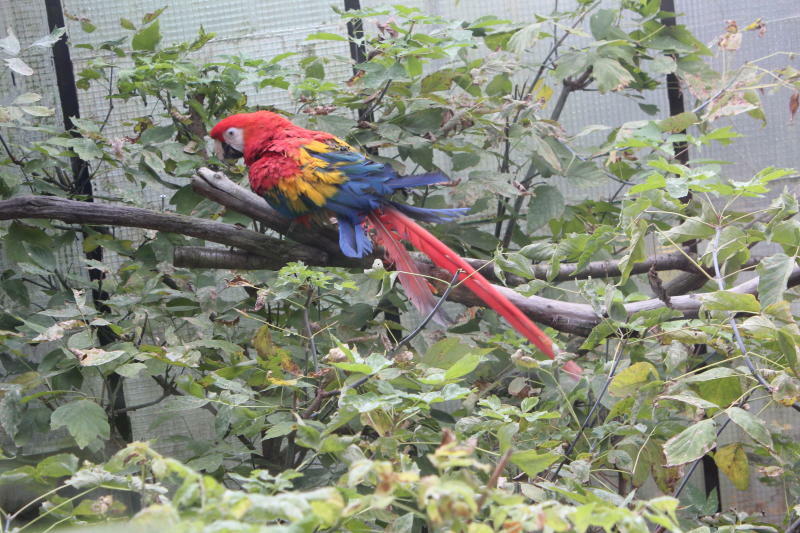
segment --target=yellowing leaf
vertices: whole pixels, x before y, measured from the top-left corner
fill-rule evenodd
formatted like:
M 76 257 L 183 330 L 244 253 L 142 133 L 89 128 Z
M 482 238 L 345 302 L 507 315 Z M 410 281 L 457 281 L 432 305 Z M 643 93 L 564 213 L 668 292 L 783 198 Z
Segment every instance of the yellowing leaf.
M 665 466 L 678 466 L 698 459 L 707 453 L 713 447 L 716 440 L 715 424 L 713 419 L 706 419 L 690 426 L 678 434 L 669 439 L 663 446 L 665 458 L 667 462 Z
M 714 460 L 718 467 L 731 481 L 738 490 L 747 490 L 749 486 L 749 463 L 745 452 L 741 444 L 735 443 L 720 448 L 714 455 Z
M 609 392 L 614 396 L 621 397 L 629 396 L 634 394 L 644 385 L 652 381 L 651 377 L 658 378 L 658 373 L 655 367 L 649 362 L 639 362 L 631 365 L 627 368 L 617 374 L 614 378 L 609 388 Z
M 72 348 L 71 350 L 75 355 L 82 366 L 96 366 L 113 361 L 125 354 L 126 352 L 121 350 L 115 351 L 108 351 L 98 348 L 93 348 L 85 350 Z

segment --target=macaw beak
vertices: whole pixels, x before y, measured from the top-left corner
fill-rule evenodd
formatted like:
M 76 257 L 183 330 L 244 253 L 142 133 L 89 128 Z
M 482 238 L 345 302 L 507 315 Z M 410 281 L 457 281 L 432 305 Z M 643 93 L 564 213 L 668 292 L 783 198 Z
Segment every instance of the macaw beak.
M 223 160 L 236 160 L 243 157 L 243 153 L 236 149 L 232 147 L 228 144 L 217 140 L 215 140 L 214 152 L 218 159 Z

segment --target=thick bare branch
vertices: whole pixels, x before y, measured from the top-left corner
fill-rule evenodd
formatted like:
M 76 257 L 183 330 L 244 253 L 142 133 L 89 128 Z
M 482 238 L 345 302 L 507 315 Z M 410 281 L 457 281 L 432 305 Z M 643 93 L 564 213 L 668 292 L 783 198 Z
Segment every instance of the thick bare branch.
M 604 318 L 597 314 L 590 305 L 550 299 L 537 296 L 524 296 L 507 287 L 495 286 L 513 303 L 533 319 L 563 332 L 585 336 Z M 175 253 L 175 266 L 193 268 L 250 269 L 273 268 L 279 266 L 260 257 L 255 257 L 244 252 L 236 251 L 210 249 L 199 247 L 179 247 Z M 670 302 L 673 308 L 683 313 L 686 318 L 696 317 L 702 304 L 704 294 L 672 295 Z M 451 292 L 449 300 L 469 306 L 482 306 L 486 305 L 462 285 Z M 664 301 L 657 298 L 626 304 L 625 308 L 629 315 L 641 311 L 652 310 L 665 307 Z M 422 273 L 443 281 L 450 275 L 424 259 L 419 259 L 417 263 Z M 758 286 L 757 277 L 730 288 L 732 292 L 756 294 Z M 795 267 L 789 279 L 789 287 L 800 284 L 800 267 Z M 283 263 L 294 260 L 289 257 L 284 259 Z
M 208 220 L 132 207 L 81 202 L 50 196 L 26 196 L 0 202 L 0 220 L 31 218 L 57 219 L 69 223 L 110 225 L 136 227 L 181 234 L 239 248 L 234 250 L 187 247 L 176 249 L 175 266 L 242 269 L 277 269 L 292 261 L 301 261 L 309 265 L 355 267 L 363 268 L 371 264 L 372 257 L 359 260 L 344 257 L 339 251 L 334 255 L 314 247 L 285 241 L 232 225 Z M 537 296 L 525 297 L 506 287 L 496 287 L 532 319 L 561 331 L 581 335 L 587 335 L 602 319 L 590 305 L 549 299 Z M 339 245 L 328 239 L 330 232 L 326 230 L 314 240 L 315 230 L 300 227 L 294 228 L 260 198 L 234 184 L 223 175 L 207 171 L 215 177 L 199 179 L 216 198 L 224 198 L 228 206 L 237 208 L 297 237 L 327 247 Z M 662 270 L 685 268 L 694 278 L 699 276 L 688 260 L 682 259 L 676 254 L 652 257 L 634 268 L 636 273 L 651 268 Z M 618 266 L 614 261 L 592 263 L 578 273 L 573 265 L 563 265 L 561 275 L 571 279 L 584 276 L 602 277 L 618 275 Z M 702 303 L 703 294 L 674 295 L 669 299 L 673 307 L 688 317 L 696 316 Z M 441 280 L 443 287 L 450 275 L 436 267 L 423 257 L 417 259 L 421 272 Z M 452 291 L 449 299 L 467 305 L 484 305 L 469 291 L 460 287 Z M 658 298 L 625 305 L 628 313 L 664 307 L 664 302 Z M 738 285 L 732 291 L 755 293 L 758 283 L 757 278 Z M 494 265 L 472 258 L 471 263 L 492 278 Z M 796 268 L 790 279 L 791 286 L 800 283 L 800 269 Z M 507 281 L 521 283 L 527 280 L 507 275 Z M 210 187 L 213 182 L 222 183 L 220 187 Z
M 51 196 L 22 196 L 0 202 L 0 220 L 32 218 L 49 219 L 57 219 L 68 223 L 110 225 L 142 228 L 181 234 L 239 248 L 266 258 L 290 256 L 309 264 L 322 265 L 328 264 L 329 260 L 327 254 L 323 251 L 303 245 L 287 242 L 233 225 L 176 214 L 151 211 L 146 209 L 124 206 L 82 202 Z
M 263 198 L 231 181 L 225 174 L 201 167 L 192 181 L 192 187 L 198 193 L 222 205 L 263 223 L 271 229 L 286 235 L 293 240 L 323 250 L 331 257 L 338 256 L 344 258 L 339 249 L 337 233 L 331 229 L 318 227 L 310 228 L 298 223 L 294 223 L 273 209 Z

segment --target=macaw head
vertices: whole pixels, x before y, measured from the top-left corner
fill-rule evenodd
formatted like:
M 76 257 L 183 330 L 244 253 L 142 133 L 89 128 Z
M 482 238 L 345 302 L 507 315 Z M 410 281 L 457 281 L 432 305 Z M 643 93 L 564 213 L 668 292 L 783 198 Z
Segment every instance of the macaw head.
M 256 111 L 258 112 L 236 114 L 223 119 L 213 127 L 209 134 L 215 140 L 215 153 L 221 159 L 237 159 L 244 156 L 246 162 L 266 143 L 278 137 L 288 128 L 294 126 L 289 120 L 278 114 L 267 111 Z

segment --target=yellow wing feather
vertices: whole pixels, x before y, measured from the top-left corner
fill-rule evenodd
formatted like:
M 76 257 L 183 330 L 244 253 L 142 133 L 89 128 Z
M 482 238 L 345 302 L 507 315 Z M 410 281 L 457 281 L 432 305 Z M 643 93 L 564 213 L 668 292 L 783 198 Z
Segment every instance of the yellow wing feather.
M 346 182 L 349 178 L 340 171 L 332 169 L 331 164 L 314 156 L 312 152 L 325 153 L 332 151 L 332 146 L 321 141 L 312 141 L 298 149 L 297 153 L 293 155 L 300 167 L 300 173 L 295 177 L 279 181 L 276 186 L 288 203 L 290 208 L 297 213 L 304 213 L 311 210 L 306 200 L 318 207 L 323 207 L 327 200 L 336 194 L 339 190 L 338 186 Z M 336 143 L 342 147 L 351 148 L 343 140 L 335 139 Z

